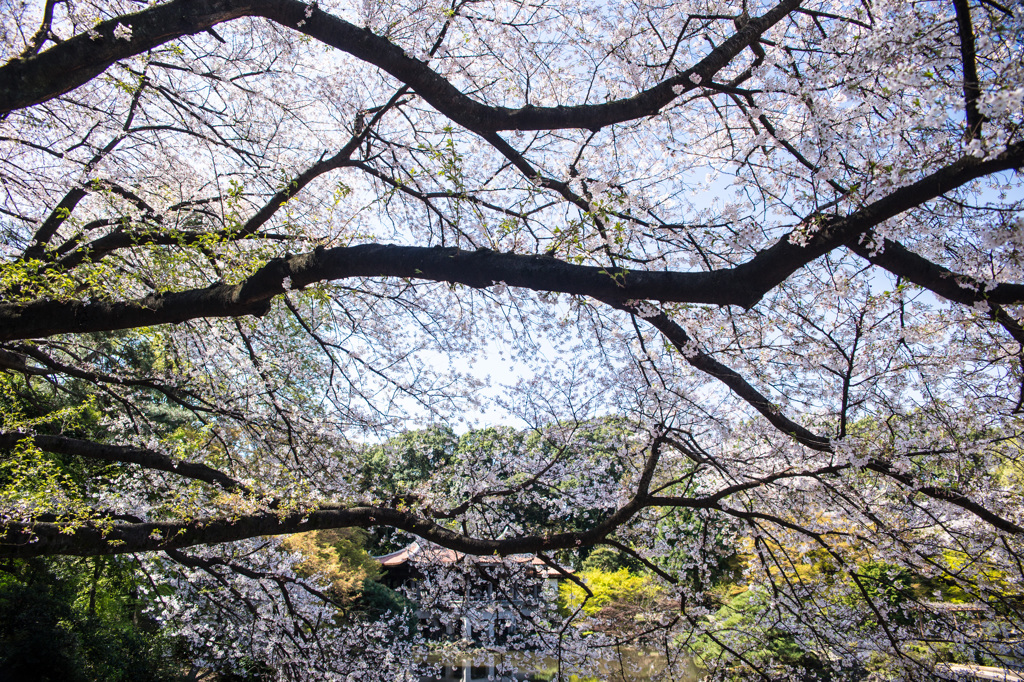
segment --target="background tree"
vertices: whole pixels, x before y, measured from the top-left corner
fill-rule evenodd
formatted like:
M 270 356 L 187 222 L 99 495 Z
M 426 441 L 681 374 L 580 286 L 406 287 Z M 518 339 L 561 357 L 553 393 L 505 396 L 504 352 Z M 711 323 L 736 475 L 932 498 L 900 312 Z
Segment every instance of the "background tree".
M 964 655 L 1003 664 L 1020 658 L 1022 539 L 1019 432 L 1024 404 L 1021 180 L 1024 14 L 997 0 L 930 2 L 723 1 L 598 3 L 371 0 L 359 5 L 291 0 L 176 0 L 154 3 L 45 0 L 2 5 L 0 55 L 0 243 L 0 364 L 5 384 L 31 400 L 87 384 L 95 402 L 95 432 L 74 431 L 70 421 L 4 413 L 2 557 L 136 555 L 179 596 L 161 607 L 196 652 L 256 651 L 283 677 L 397 669 L 416 645 L 371 646 L 375 626 L 332 630 L 323 584 L 297 579 L 273 535 L 328 529 L 390 527 L 472 555 L 535 554 L 554 564 L 602 542 L 640 562 L 662 585 L 678 608 L 644 632 L 669 656 L 669 675 L 698 637 L 709 637 L 725 660 L 770 678 L 758 633 L 775 632 L 836 675 L 854 675 L 860 660 L 882 655 L 892 676 L 934 679 L 932 651 L 954 640 L 976 642 Z M 917 600 L 931 616 L 901 623 L 857 565 L 867 553 L 892 570 L 949 584 L 990 611 L 984 630 Z M 379 444 L 417 421 L 454 429 L 485 406 L 526 428 L 408 461 L 402 478 Z M 746 552 L 745 582 L 758 587 L 763 626 L 735 639 L 714 617 L 708 595 L 729 540 Z M 625 639 L 585 640 L 568 621 L 537 621 L 531 643 L 552 651 L 563 669 Z M 473 363 L 499 348 L 523 377 L 491 400 Z M 75 481 L 61 465 L 69 458 L 110 464 Z M 827 554 L 832 578 L 796 569 Z

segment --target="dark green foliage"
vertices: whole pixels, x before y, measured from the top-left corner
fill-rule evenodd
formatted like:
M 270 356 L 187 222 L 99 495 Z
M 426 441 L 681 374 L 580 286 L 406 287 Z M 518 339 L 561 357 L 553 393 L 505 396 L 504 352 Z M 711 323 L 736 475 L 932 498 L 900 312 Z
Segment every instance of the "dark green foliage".
M 155 625 L 141 614 L 143 603 L 135 596 L 134 571 L 130 560 L 90 559 L 11 561 L 0 568 L 0 679 L 4 682 L 38 681 L 71 682 L 153 682 L 178 679 L 177 668 L 171 656 L 168 643 L 157 634 Z
M 405 432 L 372 449 L 367 453 L 364 468 L 367 489 L 385 493 L 398 494 L 429 478 L 435 471 L 448 465 L 453 461 L 460 438 L 448 427 L 438 426 L 419 431 Z
M 685 508 L 676 508 L 665 511 L 658 525 L 661 539 L 670 549 L 659 562 L 660 567 L 676 575 L 699 592 L 703 592 L 715 585 L 735 581 L 742 571 L 742 561 L 729 534 L 730 528 L 720 515 L 708 514 Z M 695 545 L 703 548 L 700 556 L 692 556 Z M 680 494 L 689 494 L 688 489 Z
M 746 661 L 736 661 L 729 673 L 730 680 L 764 679 L 760 673 L 769 673 L 772 678 L 798 680 L 802 682 L 811 682 L 831 679 L 831 671 L 817 654 L 801 647 L 798 641 L 781 627 L 783 625 L 767 606 L 767 598 L 764 593 L 748 589 L 733 595 L 715 616 L 720 622 L 722 631 L 744 633 L 743 637 L 731 644 L 741 653 Z M 695 653 L 708 660 L 716 660 L 724 653 L 719 644 L 708 638 L 702 638 L 695 648 Z
M 173 644 L 161 635 L 157 624 L 144 614 L 145 603 L 139 596 L 139 581 L 145 580 L 130 556 L 35 560 L 10 560 L 0 564 L 0 682 L 42 681 L 77 682 L 153 682 L 179 679 L 188 666 L 180 656 L 175 658 Z M 104 442 L 112 438 L 103 424 L 102 414 L 123 411 L 123 404 L 91 383 L 77 378 L 46 380 L 13 373 L 0 374 L 0 407 L 7 431 L 31 432 Z M 174 363 L 158 334 L 117 332 L 95 336 L 99 344 L 92 360 L 100 372 L 116 375 L 128 371 L 155 371 Z M 87 482 L 116 476 L 128 466 L 71 455 L 40 451 L 33 453 L 42 468 L 59 473 L 61 489 L 73 498 L 84 490 Z M 155 434 L 168 435 L 190 423 L 190 414 L 159 391 L 135 391 L 131 417 Z M 16 490 L 31 494 L 40 481 L 17 476 L 18 448 L 0 449 L 0 492 Z
M 859 566 L 857 570 L 859 583 L 877 608 L 884 610 L 887 614 L 887 619 L 901 625 L 911 624 L 914 620 L 913 613 L 906 608 L 913 595 L 912 582 L 914 578 L 913 574 L 902 568 L 881 562 L 868 562 Z
M 416 614 L 418 607 L 415 602 L 396 591 L 376 581 L 367 581 L 364 585 L 363 591 L 359 599 L 358 608 L 366 613 L 369 618 L 373 619 L 390 616 L 388 614 L 401 614 L 405 616 L 405 623 L 410 636 L 415 634 L 418 620 Z
M 777 629 L 772 629 L 765 632 L 763 648 L 755 653 L 778 666 L 780 665 L 795 671 L 798 679 L 807 681 L 831 679 L 831 676 L 818 656 L 801 648 L 792 635 Z
M 15 682 L 32 680 L 73 682 L 86 679 L 82 674 L 84 659 L 81 633 L 74 631 L 75 615 L 71 605 L 74 596 L 64 583 L 38 580 L 26 584 L 5 574 L 0 581 L 0 680 Z
M 635 574 L 647 571 L 642 564 L 634 558 L 616 549 L 609 547 L 598 547 L 591 550 L 580 565 L 580 571 L 600 571 L 608 573 L 612 573 L 621 569 L 627 569 Z
M 264 663 L 249 659 L 245 659 L 236 663 L 236 667 L 232 670 L 228 670 L 218 673 L 218 678 L 219 682 L 270 682 L 275 679 L 275 673 L 274 669 Z
M 431 476 L 439 469 L 449 466 L 454 460 L 459 438 L 450 427 L 438 426 L 419 431 L 406 432 L 368 450 L 363 468 L 365 490 L 371 491 L 383 498 L 400 497 Z M 414 540 L 411 535 L 388 527 L 377 527 L 370 531 L 366 547 L 370 554 L 378 556 L 400 550 Z

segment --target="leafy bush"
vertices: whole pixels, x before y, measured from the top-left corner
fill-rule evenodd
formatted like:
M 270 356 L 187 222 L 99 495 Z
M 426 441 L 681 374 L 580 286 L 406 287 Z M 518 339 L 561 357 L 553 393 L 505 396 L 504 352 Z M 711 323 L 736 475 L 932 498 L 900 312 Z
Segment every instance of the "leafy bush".
M 647 576 L 623 568 L 612 572 L 597 570 L 583 570 L 577 575 L 593 593 L 589 598 L 583 588 L 571 581 L 562 581 L 559 590 L 559 608 L 564 612 L 571 612 L 581 607 L 584 613 L 589 616 L 594 616 L 604 609 L 614 605 L 628 605 L 638 609 L 650 608 L 654 605 L 662 590 Z
M 140 613 L 142 605 L 134 595 L 132 570 L 128 563 L 109 558 L 105 560 L 13 561 L 0 567 L 0 678 L 6 682 L 93 682 L 154 682 L 177 679 L 176 664 L 171 655 L 170 645 Z

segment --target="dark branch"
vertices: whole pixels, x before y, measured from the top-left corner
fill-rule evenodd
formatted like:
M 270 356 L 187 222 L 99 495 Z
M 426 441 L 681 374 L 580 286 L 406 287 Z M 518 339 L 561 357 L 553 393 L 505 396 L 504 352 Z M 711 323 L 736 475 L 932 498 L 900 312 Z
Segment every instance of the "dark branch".
M 204 464 L 185 461 L 176 461 L 164 454 L 148 449 L 98 443 L 85 440 L 61 436 L 15 433 L 0 433 L 0 448 L 4 449 L 14 447 L 18 442 L 28 440 L 40 449 L 51 453 L 78 456 L 94 460 L 135 464 L 148 469 L 163 471 L 218 486 L 229 491 L 246 492 L 247 488 L 237 481 L 223 473 Z
M 408 532 L 459 552 L 476 555 L 503 555 L 545 552 L 596 543 L 640 509 L 638 504 L 630 513 L 617 512 L 588 531 L 525 536 L 506 539 L 476 538 L 459 533 L 408 512 L 381 507 L 322 508 L 287 514 L 270 512 L 230 517 L 212 517 L 176 522 L 149 522 L 116 524 L 112 528 L 101 526 L 80 527 L 69 533 L 65 524 L 50 522 L 23 523 L 9 522 L 0 527 L 0 557 L 27 557 L 59 554 L 86 556 L 179 549 L 200 544 L 215 544 L 262 536 L 288 534 L 324 529 L 387 526 Z
M 869 262 L 951 301 L 970 306 L 979 302 L 1004 305 L 1024 303 L 1024 284 L 1010 283 L 1001 283 L 989 288 L 986 283 L 969 276 L 956 273 L 940 265 L 934 263 L 911 251 L 898 242 L 884 238 L 878 249 L 869 248 L 860 240 L 850 242 L 848 246 L 852 251 Z M 872 241 L 869 234 L 864 241 Z
M 85 83 L 117 61 L 141 53 L 182 36 L 203 32 L 216 24 L 244 16 L 262 16 L 350 54 L 385 71 L 413 88 L 428 103 L 466 128 L 476 131 L 582 128 L 594 129 L 655 114 L 685 91 L 696 88 L 694 81 L 710 82 L 721 69 L 799 5 L 801 0 L 784 0 L 761 17 L 754 18 L 694 66 L 631 97 L 593 105 L 509 108 L 488 106 L 471 99 L 421 61 L 407 55 L 400 47 L 364 28 L 360 28 L 298 0 L 174 0 L 169 3 L 100 23 L 88 34 L 80 34 L 37 55 L 10 61 L 0 69 L 0 114 L 49 100 Z M 113 32 L 119 23 L 132 28 L 131 40 L 116 39 Z
M 968 2 L 967 0 L 952 0 L 956 13 L 958 30 L 960 39 L 960 48 L 963 73 L 963 85 L 966 121 L 966 139 L 971 140 L 980 136 L 984 118 L 978 109 L 977 103 L 981 93 L 979 78 L 977 70 L 974 35 Z
M 818 451 L 831 451 L 832 446 L 829 439 L 815 434 L 787 417 L 765 396 L 750 384 L 738 373 L 692 345 L 694 341 L 681 327 L 662 312 L 654 316 L 647 317 L 646 321 L 659 330 L 684 357 L 690 365 L 722 382 L 735 394 L 753 407 L 777 429 L 793 438 L 802 445 Z M 636 312 L 628 306 L 618 306 L 627 311 Z
M 206 288 L 152 295 L 139 300 L 122 302 L 39 301 L 0 305 L 0 341 L 42 337 L 56 334 L 114 330 L 180 322 L 203 317 L 228 317 L 266 314 L 273 298 L 285 291 L 284 280 L 290 278 L 293 287 L 300 288 L 317 282 L 355 277 L 396 277 L 454 283 L 483 289 L 499 282 L 536 291 L 562 292 L 607 301 L 642 299 L 751 307 L 796 270 L 837 247 L 851 242 L 887 219 L 986 174 L 1019 167 L 1024 163 L 1024 143 L 1017 143 L 993 159 L 981 161 L 969 155 L 845 217 L 826 219 L 807 235 L 807 243 L 799 246 L 791 233 L 745 263 L 731 268 L 702 272 L 635 271 L 621 268 L 574 265 L 549 257 L 499 253 L 484 249 L 471 252 L 457 249 L 370 244 L 324 250 L 273 260 L 237 286 L 218 283 Z

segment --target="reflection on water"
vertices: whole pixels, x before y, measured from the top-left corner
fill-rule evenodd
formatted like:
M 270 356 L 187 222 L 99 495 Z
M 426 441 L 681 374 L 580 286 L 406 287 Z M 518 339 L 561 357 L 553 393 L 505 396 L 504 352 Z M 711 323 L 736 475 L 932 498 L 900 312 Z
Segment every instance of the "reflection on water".
M 493 654 L 456 660 L 433 657 L 427 660 L 439 667 L 437 674 L 421 677 L 419 682 L 476 682 L 480 681 L 499 682 L 545 682 L 554 679 L 558 663 L 552 658 L 535 658 Z M 664 679 L 665 661 L 661 655 L 635 651 L 623 652 L 623 659 L 617 662 L 607 661 L 597 662 L 583 679 L 612 680 L 620 682 L 644 682 L 648 680 Z M 670 676 L 673 682 L 693 682 L 699 678 L 696 669 L 687 664 L 682 671 L 677 671 Z
M 445 665 L 441 670 L 440 676 L 421 677 L 419 682 L 466 682 L 488 680 L 499 682 L 519 682 L 540 679 L 525 673 L 498 674 L 495 666 L 479 665 L 475 666 L 464 660 L 462 665 Z

